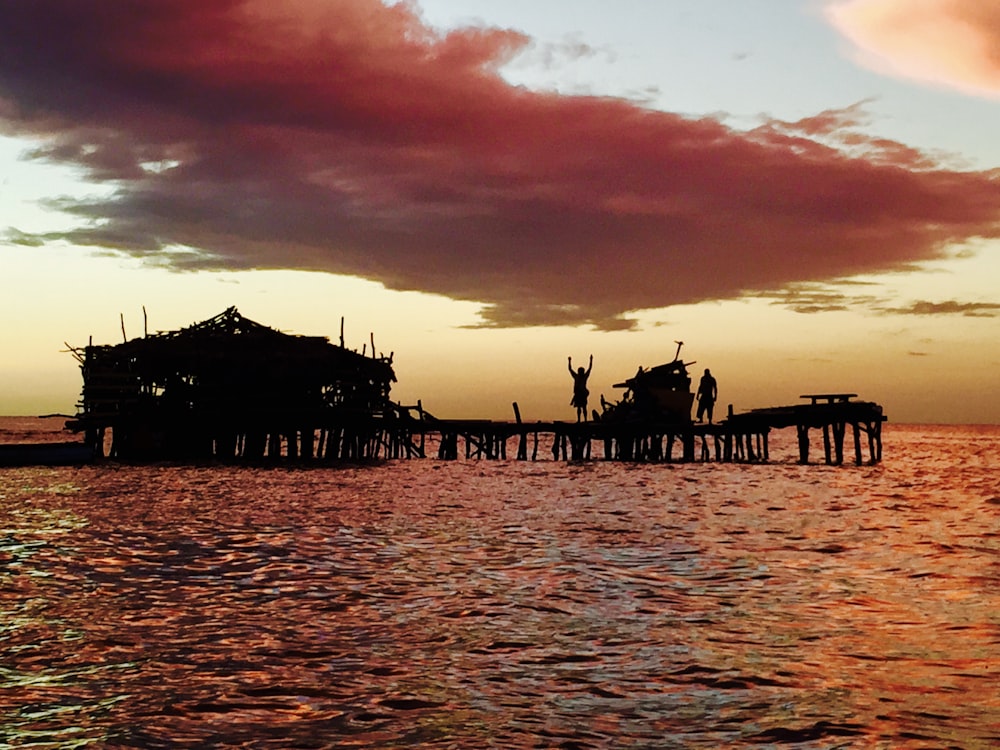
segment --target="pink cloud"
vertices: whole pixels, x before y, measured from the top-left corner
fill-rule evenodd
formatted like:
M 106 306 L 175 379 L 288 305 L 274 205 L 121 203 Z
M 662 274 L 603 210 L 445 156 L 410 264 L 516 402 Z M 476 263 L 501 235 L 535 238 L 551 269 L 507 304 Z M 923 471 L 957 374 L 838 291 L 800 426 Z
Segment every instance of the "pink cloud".
M 750 133 L 735 131 L 712 118 L 694 119 L 647 109 L 624 100 L 533 92 L 506 84 L 497 70 L 531 42 L 522 33 L 502 29 L 468 28 L 442 34 L 424 24 L 414 6 L 366 0 L 271 2 L 267 0 L 136 0 L 91 4 L 68 0 L 0 0 L 0 128 L 40 141 L 34 158 L 83 165 L 94 182 L 113 182 L 119 189 L 112 197 L 62 203 L 59 208 L 82 219 L 76 231 L 20 238 L 33 243 L 63 239 L 195 268 L 293 268 L 363 276 L 392 288 L 421 290 L 485 303 L 484 325 L 591 324 L 606 328 L 628 327 L 628 311 L 739 295 L 745 291 L 903 266 L 939 255 L 949 243 L 1000 235 L 1000 180 L 988 173 L 951 171 L 906 145 L 867 138 L 855 129 L 865 115 L 860 107 L 824 112 L 796 123 L 771 122 Z M 196 251 L 170 255 L 176 245 Z
M 836 27 L 855 45 L 862 63 L 877 70 L 900 76 L 955 88 L 977 95 L 1000 97 L 1000 7 L 995 3 L 976 0 L 843 0 L 828 6 L 828 15 Z

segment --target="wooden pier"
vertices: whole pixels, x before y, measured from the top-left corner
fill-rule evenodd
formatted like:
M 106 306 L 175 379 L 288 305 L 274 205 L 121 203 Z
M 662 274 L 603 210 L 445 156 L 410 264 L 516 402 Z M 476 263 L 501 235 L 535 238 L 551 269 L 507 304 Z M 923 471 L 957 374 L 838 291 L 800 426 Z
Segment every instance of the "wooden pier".
M 795 427 L 800 463 L 809 463 L 810 430 L 822 430 L 825 463 L 843 464 L 848 428 L 852 437 L 855 464 L 880 462 L 882 407 L 847 393 L 806 394 L 807 403 L 730 413 L 718 424 L 692 424 L 690 382 L 681 359 L 646 371 L 621 384 L 630 388 L 622 402 L 603 406 L 604 414 L 589 422 L 524 421 L 515 402 L 513 421 L 437 419 L 419 403 L 407 407 L 391 401 L 392 356 L 376 356 L 373 336 L 370 353 L 345 348 L 342 322 L 339 346 L 324 337 L 292 336 L 247 319 L 232 307 L 215 317 L 179 330 L 142 336 L 113 346 L 92 344 L 71 350 L 80 363 L 84 384 L 78 414 L 66 426 L 85 435 L 83 443 L 94 456 L 130 461 L 189 460 L 331 462 L 435 457 L 441 460 L 506 459 L 579 461 L 593 459 L 638 462 L 769 462 L 771 431 Z M 659 397 L 681 405 L 669 410 L 647 408 L 657 391 L 667 388 Z
M 828 465 L 844 464 L 847 435 L 852 436 L 853 464 L 876 464 L 882 460 L 881 424 L 886 420 L 878 403 L 851 400 L 854 394 L 807 394 L 810 403 L 733 413 L 717 424 L 632 423 L 541 421 L 530 422 L 465 419 L 438 419 L 424 411 L 421 405 L 401 406 L 381 415 L 355 415 L 347 419 L 341 411 L 301 416 L 296 427 L 247 429 L 245 420 L 239 425 L 202 425 L 196 430 L 207 437 L 200 442 L 197 454 L 189 452 L 181 458 L 270 463 L 326 464 L 400 459 L 558 461 L 598 460 L 651 463 L 770 463 L 770 437 L 773 430 L 795 428 L 799 463 L 810 464 L 810 430 L 818 430 L 822 436 L 822 460 Z M 155 458 L 147 453 L 134 455 L 112 453 L 112 457 L 128 460 L 149 460 Z
M 762 463 L 770 461 L 770 434 L 773 430 L 795 427 L 800 464 L 810 463 L 810 430 L 821 430 L 824 460 L 827 465 L 843 465 L 848 427 L 853 439 L 854 464 L 880 463 L 882 455 L 882 425 L 886 418 L 880 405 L 872 402 L 852 400 L 857 394 L 806 394 L 811 403 L 766 408 L 730 414 L 719 424 L 635 422 L 522 422 L 516 403 L 514 423 L 479 420 L 438 420 L 421 413 L 418 422 L 422 446 L 427 436 L 437 436 L 438 459 L 508 459 L 508 450 L 518 460 L 535 460 L 550 457 L 555 460 L 587 460 L 598 456 L 604 460 L 647 462 L 729 462 Z

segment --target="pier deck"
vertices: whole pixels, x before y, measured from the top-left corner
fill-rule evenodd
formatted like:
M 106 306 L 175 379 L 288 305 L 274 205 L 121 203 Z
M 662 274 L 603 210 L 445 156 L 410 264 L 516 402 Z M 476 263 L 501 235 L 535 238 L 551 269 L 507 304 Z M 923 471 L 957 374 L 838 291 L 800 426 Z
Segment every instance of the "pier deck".
M 882 452 L 881 425 L 886 420 L 881 406 L 872 402 L 851 400 L 857 394 L 806 394 L 811 403 L 756 409 L 741 413 L 732 413 L 716 424 L 637 422 L 622 423 L 604 422 L 500 422 L 484 420 L 421 420 L 419 430 L 425 435 L 436 434 L 439 438 L 438 459 L 455 459 L 459 457 L 459 443 L 464 443 L 465 458 L 507 459 L 508 443 L 516 441 L 516 459 L 535 460 L 549 452 L 555 460 L 584 460 L 593 457 L 593 444 L 602 446 L 601 456 L 608 460 L 663 462 L 679 461 L 766 462 L 770 459 L 769 438 L 771 430 L 795 427 L 801 464 L 810 462 L 810 429 L 822 430 L 824 461 L 830 465 L 844 464 L 845 440 L 849 427 L 853 438 L 854 462 L 861 466 L 866 460 L 863 444 L 867 443 L 867 462 L 873 464 L 880 462 Z
M 111 457 L 127 460 L 198 459 L 240 460 L 252 462 L 287 460 L 312 463 L 382 459 L 436 458 L 442 460 L 601 460 L 639 462 L 677 462 L 764 463 L 770 460 L 769 436 L 774 429 L 796 428 L 799 463 L 809 464 L 810 430 L 822 431 L 823 459 L 828 466 L 844 464 L 847 429 L 853 438 L 854 464 L 879 463 L 882 453 L 881 426 L 885 419 L 880 404 L 851 400 L 855 394 L 805 395 L 811 402 L 732 413 L 716 424 L 643 421 L 621 422 L 522 421 L 516 403 L 513 422 L 478 419 L 437 419 L 420 406 L 397 406 L 393 412 L 377 415 L 305 412 L 279 428 L 244 414 L 238 425 L 215 421 L 190 423 L 185 431 L 189 437 L 187 452 L 175 456 L 156 449 L 141 455 L 110 451 Z M 96 458 L 104 455 L 100 445 L 94 445 Z

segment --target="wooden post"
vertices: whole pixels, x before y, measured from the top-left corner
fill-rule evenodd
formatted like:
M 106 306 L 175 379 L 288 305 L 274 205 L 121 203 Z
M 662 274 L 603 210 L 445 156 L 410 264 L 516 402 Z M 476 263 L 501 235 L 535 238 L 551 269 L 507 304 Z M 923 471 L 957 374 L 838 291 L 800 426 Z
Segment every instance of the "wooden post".
M 419 454 L 420 458 L 425 456 L 425 431 L 423 428 L 425 420 L 425 415 L 422 406 L 422 401 L 418 399 L 417 403 L 418 415 L 421 428 L 420 431 Z
M 796 424 L 799 450 L 799 464 L 809 464 L 809 438 L 808 434 L 809 428 L 806 424 Z
M 659 462 L 663 460 L 664 444 L 664 436 L 659 434 L 650 435 L 648 456 L 650 461 Z
M 833 422 L 832 427 L 834 439 L 835 461 L 836 465 L 843 465 L 844 443 L 846 428 L 846 423 L 842 421 Z
M 253 430 L 245 435 L 243 456 L 253 460 L 259 460 L 263 458 L 266 446 L 266 434 L 258 430 Z
M 453 460 L 457 459 L 457 434 L 443 431 L 440 435 L 440 440 L 438 454 L 438 458 L 442 460 Z
M 513 408 L 517 425 L 519 426 L 519 441 L 517 455 L 517 460 L 527 460 L 527 433 L 525 429 L 520 429 L 522 424 L 522 420 L 519 408 L 517 402 L 513 402 Z
M 881 460 L 881 419 L 878 418 L 874 421 L 868 422 L 867 427 L 868 436 L 870 461 L 873 466 Z
M 216 433 L 215 441 L 215 454 L 217 458 L 231 459 L 235 457 L 237 453 L 237 437 L 236 433 L 228 429 Z
M 338 459 L 340 454 L 343 431 L 342 427 L 336 426 L 328 430 L 328 434 L 325 458 L 332 460 Z

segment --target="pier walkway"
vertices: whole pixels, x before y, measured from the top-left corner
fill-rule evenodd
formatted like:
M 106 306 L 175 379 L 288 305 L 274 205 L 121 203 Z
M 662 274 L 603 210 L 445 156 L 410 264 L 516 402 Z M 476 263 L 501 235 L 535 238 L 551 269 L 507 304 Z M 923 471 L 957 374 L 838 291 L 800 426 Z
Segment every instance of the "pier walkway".
M 880 406 L 872 402 L 850 400 L 857 394 L 807 394 L 810 403 L 759 409 L 731 414 L 717 424 L 637 422 L 522 422 L 515 403 L 515 422 L 479 420 L 439 420 L 424 414 L 413 434 L 422 438 L 419 444 L 411 442 L 407 456 L 423 456 L 424 436 L 437 436 L 437 458 L 456 459 L 463 453 L 466 459 L 507 459 L 511 442 L 515 446 L 511 453 L 517 460 L 533 460 L 550 455 L 555 460 L 586 460 L 595 456 L 594 445 L 600 446 L 600 457 L 609 460 L 659 462 L 766 462 L 770 460 L 769 437 L 771 430 L 795 427 L 801 464 L 810 462 L 810 429 L 822 431 L 823 455 L 826 465 L 844 464 L 846 436 L 850 427 L 856 465 L 879 463 L 882 452 L 881 425 L 886 419 Z
M 173 426 L 173 432 L 164 434 L 145 428 L 141 442 L 136 424 L 106 420 L 99 428 L 88 429 L 85 442 L 95 458 L 108 457 L 129 461 L 213 459 L 257 463 L 284 460 L 305 463 L 430 458 L 445 460 L 603 460 L 633 462 L 681 462 L 764 463 L 770 460 L 769 436 L 774 429 L 796 428 L 799 463 L 810 464 L 810 430 L 822 432 L 823 459 L 828 466 L 844 464 L 847 434 L 852 436 L 854 464 L 877 463 L 881 460 L 883 411 L 877 403 L 853 400 L 856 394 L 806 394 L 807 403 L 730 413 L 719 423 L 636 421 L 522 421 L 517 403 L 513 404 L 515 420 L 439 419 L 424 410 L 420 403 L 414 406 L 393 405 L 393 410 L 380 414 L 337 411 L 304 411 L 276 422 L 245 413 L 236 421 L 221 418 L 195 419 Z M 121 441 L 118 431 L 130 439 Z

